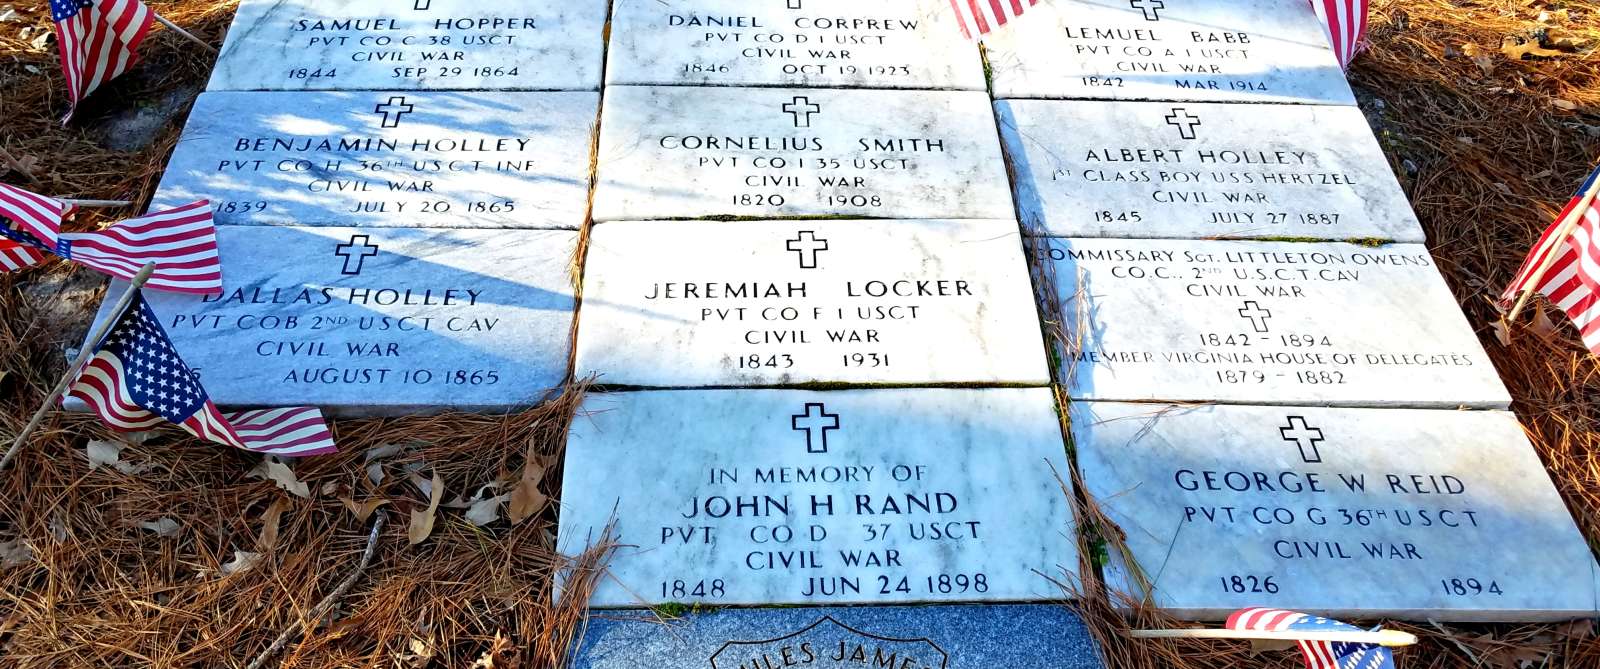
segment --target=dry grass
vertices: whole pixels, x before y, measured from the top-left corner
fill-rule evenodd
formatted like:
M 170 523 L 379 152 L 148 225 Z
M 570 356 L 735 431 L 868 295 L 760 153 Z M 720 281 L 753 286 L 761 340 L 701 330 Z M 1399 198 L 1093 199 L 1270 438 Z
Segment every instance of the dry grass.
M 582 623 L 578 596 L 552 606 L 551 574 L 564 567 L 576 567 L 575 596 L 592 586 L 603 548 L 568 566 L 554 552 L 554 505 L 519 525 L 471 526 L 455 511 L 442 512 L 433 536 L 417 547 L 405 541 L 407 512 L 426 503 L 403 473 L 419 463 L 442 474 L 450 499 L 494 480 L 513 480 L 529 457 L 550 463 L 542 489 L 559 498 L 561 436 L 583 388 L 576 388 L 538 409 L 510 417 L 454 416 L 336 422 L 342 455 L 313 459 L 296 468 L 312 495 L 301 499 L 247 475 L 256 459 L 165 432 L 122 453 L 138 474 L 90 467 L 82 451 L 86 440 L 110 436 L 90 419 L 54 414 L 0 483 L 0 560 L 25 546 L 29 558 L 0 570 L 0 650 L 8 667 L 243 667 L 307 615 L 358 563 L 369 529 L 337 497 L 391 500 L 377 512 L 390 514 L 371 564 L 337 606 L 265 666 L 314 667 L 469 666 L 557 667 Z M 1587 537 L 1600 540 L 1600 381 L 1595 363 L 1563 324 L 1544 332 L 1518 327 L 1509 346 L 1495 341 L 1489 297 L 1510 278 L 1528 245 L 1600 154 L 1600 8 L 1595 3 L 1379 1 L 1372 20 L 1373 49 L 1359 60 L 1351 77 L 1426 228 L 1444 272 L 1517 400 L 1516 408 Z M 41 3 L 16 3 L 21 17 L 0 24 L 0 142 L 14 154 L 39 159 L 37 190 L 53 195 L 147 201 L 179 130 L 175 123 L 141 151 L 104 149 L 100 120 L 131 104 L 202 88 L 211 63 L 162 30 L 143 47 L 145 63 L 89 100 L 69 128 L 57 123 L 64 106 L 52 43 L 33 43 L 49 23 Z M 56 264 L 0 279 L 0 436 L 15 434 L 62 367 L 62 347 L 75 344 L 97 292 L 98 278 Z M 1589 625 L 1400 626 L 1425 638 L 1401 656 L 1404 667 L 1600 667 L 1600 646 Z M 1290 667 L 1299 662 L 1283 651 L 1255 656 L 1240 643 L 1131 642 L 1120 635 L 1129 624 L 1098 596 L 1077 603 L 1117 668 Z M 150 3 L 204 39 L 219 44 L 233 6 L 200 0 Z M 380 460 L 388 476 L 378 486 L 368 482 L 364 452 L 381 444 L 415 444 L 415 448 Z M 1512 61 L 1499 51 L 1505 37 L 1567 52 L 1559 57 Z M 257 567 L 223 575 L 236 550 L 268 555 Z M 165 538 L 138 524 L 166 518 L 178 522 L 177 535 Z M 1132 623 L 1144 627 L 1176 624 L 1142 609 Z M 1094 582 L 1067 584 L 1098 595 Z

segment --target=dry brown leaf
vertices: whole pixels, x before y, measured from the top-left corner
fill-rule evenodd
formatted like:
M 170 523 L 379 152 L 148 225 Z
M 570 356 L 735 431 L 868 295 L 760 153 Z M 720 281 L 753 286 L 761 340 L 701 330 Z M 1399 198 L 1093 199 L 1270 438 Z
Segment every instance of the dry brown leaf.
M 1533 40 L 1519 44 L 1515 38 L 1507 38 L 1502 42 L 1500 50 L 1510 60 L 1522 60 L 1524 56 L 1530 56 L 1548 58 L 1560 57 L 1568 54 L 1564 52 L 1542 47 L 1537 40 Z
M 512 490 L 508 515 L 511 524 L 516 525 L 541 512 L 548 503 L 548 498 L 538 487 L 546 472 L 545 464 L 535 451 L 535 445 L 530 441 L 526 463 L 518 480 Z
M 412 510 L 408 535 L 410 544 L 415 545 L 427 539 L 432 533 L 438 509 L 443 497 L 444 481 L 435 468 L 431 484 L 428 488 L 430 499 L 429 504 L 425 511 Z
M 375 498 L 362 503 L 357 503 L 352 498 L 340 496 L 339 500 L 360 522 L 365 523 L 378 508 L 388 503 L 388 500 L 381 498 Z
M 1551 101 L 1552 103 L 1557 108 L 1568 111 L 1573 111 L 1577 109 L 1577 104 L 1568 100 L 1558 98 Z
M 364 455 L 363 461 L 369 482 L 375 486 L 380 485 L 385 477 L 383 465 L 379 460 L 399 453 L 406 449 L 406 444 L 391 443 L 377 446 L 367 450 Z
M 1549 651 L 1528 647 L 1515 646 L 1501 649 L 1487 655 L 1484 659 L 1503 669 L 1523 669 L 1543 666 Z
M 497 631 L 490 648 L 467 669 L 496 669 L 502 665 L 497 665 L 497 659 L 500 655 L 511 652 L 514 647 L 510 640 L 499 631 Z
M 1544 309 L 1535 309 L 1534 319 L 1528 328 L 1542 337 L 1548 337 L 1555 334 L 1558 330 L 1557 326 L 1550 318 Z
M 548 503 L 548 497 L 538 489 L 538 479 L 524 479 L 519 481 L 513 489 L 510 495 L 510 503 L 508 514 L 511 524 L 515 525 L 541 512 Z
M 168 538 L 177 536 L 181 530 L 181 526 L 176 521 L 169 517 L 163 517 L 153 521 L 146 521 L 138 523 L 138 527 L 154 532 L 161 537 Z
M 31 155 L 22 155 L 17 158 L 17 164 L 26 172 L 37 175 L 36 170 L 40 163 L 39 157 Z
M 221 566 L 221 573 L 226 576 L 253 568 L 262 560 L 264 554 L 253 552 L 235 551 L 233 560 Z
M 1508 326 L 1504 320 L 1501 320 L 1490 323 L 1491 330 L 1497 341 L 1503 346 L 1509 346 L 1511 341 L 1510 335 L 1508 330 Z
M 480 527 L 494 522 L 499 519 L 499 507 L 510 498 L 509 493 L 480 499 L 471 504 L 464 517 L 475 526 Z
M 248 473 L 247 477 L 265 479 L 273 481 L 280 488 L 302 498 L 310 498 L 310 491 L 307 485 L 296 478 L 292 470 L 283 462 L 272 456 L 266 456 L 264 460 Z
M 1595 634 L 1595 621 L 1588 619 L 1578 619 L 1557 626 L 1557 632 L 1562 635 L 1568 637 L 1573 640 L 1584 640 L 1589 638 Z
M 127 475 L 137 475 L 145 471 L 147 467 L 121 461 L 119 456 L 126 445 L 112 441 L 92 440 L 85 446 L 85 453 L 91 468 L 97 468 L 103 465 Z
M 8 569 L 25 565 L 33 560 L 33 551 L 20 539 L 0 542 L 0 569 Z
M 289 500 L 278 496 L 262 515 L 263 527 L 258 540 L 258 548 L 264 552 L 270 552 L 277 547 L 281 519 L 282 513 L 289 507 Z
M 1547 24 L 1552 23 L 1567 23 L 1570 19 L 1570 14 L 1568 9 L 1564 8 L 1559 10 L 1551 11 L 1547 10 L 1541 11 L 1537 18 L 1538 22 Z
M 1485 75 L 1492 74 L 1495 67 L 1495 63 L 1491 53 L 1475 44 L 1469 43 L 1462 46 L 1461 51 L 1475 63 Z

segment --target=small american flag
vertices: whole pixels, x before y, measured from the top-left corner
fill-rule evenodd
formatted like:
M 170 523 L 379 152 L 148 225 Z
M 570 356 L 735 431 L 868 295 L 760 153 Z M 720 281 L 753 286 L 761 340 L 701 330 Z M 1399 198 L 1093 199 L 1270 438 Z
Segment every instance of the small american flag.
M 1341 66 L 1346 69 L 1357 54 L 1366 47 L 1365 37 L 1369 4 L 1369 0 L 1309 0 L 1325 29 L 1331 47 Z
M 0 184 L 0 218 L 9 219 L 12 227 L 21 231 L 49 246 L 57 244 L 57 236 L 64 220 L 75 212 L 75 207 L 58 200 L 37 194 L 6 184 Z
M 0 272 L 8 272 L 18 270 L 35 265 L 47 257 L 45 253 L 31 246 L 25 246 L 8 238 L 0 237 Z
M 1379 644 L 1301 640 L 1297 642 L 1304 655 L 1308 669 L 1395 669 L 1392 652 Z M 1349 631 L 1363 631 L 1359 628 L 1333 620 L 1292 611 L 1264 608 L 1248 608 L 1233 613 L 1227 621 L 1226 628 L 1234 630 L 1320 632 Z
M 1600 234 L 1600 205 L 1592 195 L 1585 203 L 1585 194 L 1592 194 L 1600 180 L 1599 167 L 1588 178 L 1575 196 L 1545 231 L 1510 285 L 1501 296 L 1501 308 L 1510 307 L 1524 291 L 1533 290 L 1546 295 L 1551 302 L 1564 311 L 1579 329 L 1585 346 L 1592 352 L 1600 356 L 1600 296 Z M 1558 241 L 1554 239 L 1574 215 L 1580 217 L 1576 225 L 1565 239 Z M 1534 276 L 1548 260 L 1550 264 L 1535 286 Z
M 200 294 L 216 294 L 222 292 L 222 275 L 210 202 L 202 200 L 178 207 L 119 222 L 99 231 L 61 234 L 60 256 L 125 280 L 130 280 L 145 264 L 155 263 L 156 267 L 147 284 L 150 288 L 174 292 Z
M 120 431 L 141 431 L 165 422 L 176 424 L 194 436 L 241 449 L 283 456 L 309 456 L 337 451 L 320 411 L 311 407 L 281 408 L 222 414 L 212 402 L 193 371 L 180 359 L 157 316 L 137 290 L 125 311 L 108 317 L 118 319 L 65 395 L 83 401 L 109 426 Z
M 1024 12 L 1026 7 L 1037 5 L 1039 0 L 949 0 L 954 10 L 963 36 L 969 39 L 978 38 L 1002 27 L 1010 20 L 1019 16 Z
M 49 0 L 55 24 L 61 64 L 71 106 L 64 120 L 69 120 L 76 105 L 100 86 L 130 68 L 137 60 L 136 49 L 147 33 L 155 16 L 140 0 Z
M 9 271 L 30 265 L 42 258 L 41 252 L 48 252 L 118 278 L 129 280 L 146 264 L 155 262 L 156 268 L 147 285 L 154 289 L 191 294 L 216 294 L 222 291 L 222 276 L 211 209 L 207 200 L 196 202 L 117 223 L 103 230 L 76 233 L 59 231 L 59 223 L 39 232 L 37 225 L 24 228 L 6 215 L 0 214 L 0 236 L 20 250 L 30 251 L 35 258 L 31 263 L 15 265 L 0 260 L 0 266 Z

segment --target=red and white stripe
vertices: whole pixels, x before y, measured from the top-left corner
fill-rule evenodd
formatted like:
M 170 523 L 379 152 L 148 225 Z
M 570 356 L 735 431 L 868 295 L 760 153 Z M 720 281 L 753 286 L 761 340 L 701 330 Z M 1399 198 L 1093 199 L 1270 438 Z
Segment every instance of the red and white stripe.
M 1586 203 L 1583 195 L 1593 190 L 1600 179 L 1599 168 L 1585 182 L 1578 196 L 1574 197 L 1541 236 L 1510 285 L 1501 296 L 1502 307 L 1510 307 L 1524 291 L 1533 290 L 1544 295 L 1567 315 L 1579 329 L 1584 344 L 1592 352 L 1600 356 L 1600 202 L 1592 198 Z M 1584 210 L 1575 214 L 1580 218 L 1569 235 L 1558 243 L 1552 243 L 1580 205 Z M 1534 275 L 1546 262 L 1552 254 L 1556 256 L 1537 285 L 1533 283 Z
M 1305 617 L 1306 614 L 1293 611 L 1259 607 L 1242 609 L 1231 614 L 1225 625 L 1228 629 L 1241 630 L 1280 631 L 1285 629 L 1292 623 Z
M 1366 46 L 1365 39 L 1368 18 L 1369 0 L 1309 0 L 1323 26 L 1331 47 L 1342 68 L 1348 69 L 1350 62 Z
M 53 247 L 57 242 L 63 220 L 75 211 L 75 207 L 56 199 L 40 195 L 6 184 L 0 184 L 0 216 L 12 221 L 17 229 L 27 233 Z
M 247 450 L 289 456 L 304 456 L 331 453 L 337 450 L 320 410 L 312 407 L 288 407 L 282 408 L 253 410 L 224 415 Z
M 1004 26 L 1011 20 L 1022 15 L 1026 8 L 1038 4 L 1038 0 L 949 0 L 954 11 L 963 36 L 969 39 L 985 35 Z
M 40 250 L 20 244 L 5 238 L 0 238 L 0 272 L 10 272 L 26 268 L 37 264 L 46 258 L 47 254 Z
M 1311 616 L 1299 612 L 1268 608 L 1248 608 L 1234 612 L 1228 619 L 1225 625 L 1228 629 L 1239 630 L 1272 631 L 1285 631 L 1292 624 Z M 1301 648 L 1308 669 L 1340 669 L 1329 642 L 1318 641 L 1296 640 L 1297 645 Z
M 56 23 L 61 65 L 67 85 L 69 101 L 72 108 L 100 86 L 130 68 L 137 60 L 137 48 L 148 32 L 154 19 L 154 13 L 139 0 L 95 0 L 93 6 L 79 10 L 72 18 Z M 69 108 L 65 121 L 71 118 L 72 112 Z
M 336 452 L 336 446 L 319 410 L 311 407 L 297 407 L 257 410 L 224 415 L 208 400 L 200 410 L 179 425 L 186 432 L 206 440 L 255 452 L 298 457 Z M 103 351 L 92 357 L 65 396 L 80 399 L 109 426 L 120 431 L 138 431 L 150 429 L 164 422 L 164 418 L 136 404 L 126 390 L 124 369 L 120 359 Z
M 222 274 L 211 207 L 208 201 L 198 201 L 183 206 L 120 222 L 100 231 L 61 234 L 70 244 L 70 259 L 124 280 L 130 280 L 147 263 L 155 263 L 156 267 L 147 285 L 152 289 L 195 294 L 216 294 L 222 292 Z

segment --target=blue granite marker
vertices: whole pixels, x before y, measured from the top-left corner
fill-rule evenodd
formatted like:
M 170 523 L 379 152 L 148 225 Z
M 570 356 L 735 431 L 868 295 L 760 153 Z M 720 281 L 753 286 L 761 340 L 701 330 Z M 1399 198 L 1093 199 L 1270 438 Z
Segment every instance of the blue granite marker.
M 575 653 L 572 669 L 860 669 L 1098 669 L 1103 667 L 1097 648 L 1081 620 L 1068 609 L 1055 605 L 939 605 L 927 606 L 730 609 L 663 622 L 647 610 L 595 611 Z

